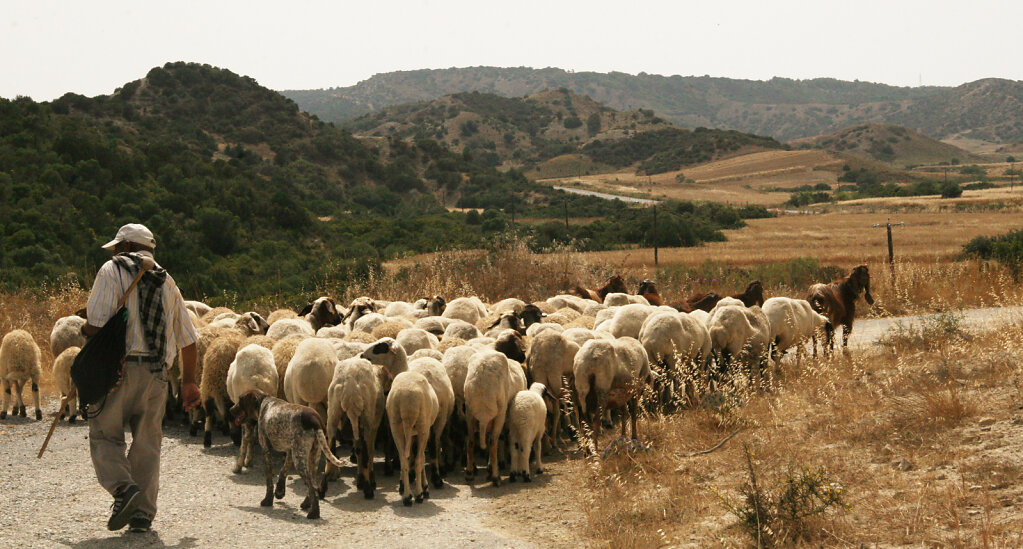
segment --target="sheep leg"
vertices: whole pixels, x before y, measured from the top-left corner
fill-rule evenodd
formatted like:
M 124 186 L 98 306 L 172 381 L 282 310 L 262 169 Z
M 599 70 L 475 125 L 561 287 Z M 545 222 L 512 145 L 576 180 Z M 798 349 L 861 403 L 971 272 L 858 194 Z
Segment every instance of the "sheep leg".
M 402 503 L 406 506 L 411 506 L 413 501 L 412 487 L 409 481 L 409 461 L 411 449 L 411 439 L 412 435 L 411 431 L 406 433 L 406 429 L 411 429 L 412 425 L 395 425 L 392 419 L 391 430 L 393 439 L 398 452 L 400 464 L 400 479 L 399 492 L 402 497 Z
M 474 456 L 474 445 L 476 434 L 476 430 L 478 427 L 478 421 L 473 417 L 467 417 L 467 422 L 466 455 L 465 480 L 472 483 L 476 473 L 476 468 Z
M 500 436 L 503 431 L 506 415 L 506 409 L 502 407 L 496 418 L 492 422 L 491 436 L 494 444 L 491 447 L 491 479 L 495 487 L 501 486 L 500 474 L 497 459 L 497 449 Z
M 532 465 L 531 472 L 537 474 L 542 474 L 543 471 L 541 446 L 542 436 L 536 436 L 533 445 L 532 454 L 530 457 L 529 462 L 535 461 L 535 465 Z M 528 482 L 531 480 L 529 475 L 531 471 L 527 470 L 527 476 L 523 481 Z
M 285 456 L 284 462 L 280 470 L 274 495 L 277 499 L 283 499 L 285 492 L 288 473 L 293 457 L 292 452 L 288 451 Z
M 376 431 L 367 429 L 363 434 L 364 439 L 361 444 L 363 454 L 362 458 L 363 467 L 366 477 L 365 485 L 363 487 L 364 497 L 367 499 L 372 499 L 376 488 L 374 463 L 375 451 L 375 443 Z
M 432 447 L 431 460 L 433 469 L 431 475 L 430 481 L 434 487 L 439 488 L 443 487 L 443 481 L 441 473 L 441 468 L 440 459 L 442 432 L 436 427 L 433 428 L 438 430 L 433 433 L 432 442 Z
M 204 436 L 204 447 L 209 448 L 212 444 L 212 434 L 214 422 L 215 400 L 211 398 L 204 403 L 203 408 L 205 413 Z
M 598 444 L 602 432 L 602 421 L 606 408 L 607 395 L 602 391 L 598 390 L 596 393 L 596 420 L 592 426 L 594 430 L 593 436 L 594 452 L 598 454 L 599 450 Z
M 630 416 L 631 432 L 631 439 L 638 440 L 637 422 L 638 414 L 638 405 L 635 398 L 628 400 L 628 411 Z M 623 426 L 624 424 L 624 418 L 623 420 Z
M 68 398 L 67 402 L 69 416 L 68 421 L 70 423 L 75 423 L 76 419 L 78 406 L 77 399 L 77 388 L 72 384 L 68 394 Z
M 38 376 L 32 377 L 32 389 L 33 403 L 35 408 L 35 412 L 36 420 L 42 420 L 42 413 L 40 405 L 40 395 L 38 381 Z
M 14 392 L 16 412 L 22 417 L 26 417 L 26 413 L 23 398 L 23 384 L 19 381 L 13 381 L 12 383 Z
M 425 453 L 426 447 L 430 439 L 430 429 L 427 428 L 417 436 L 416 478 L 416 488 L 418 492 L 415 497 L 416 503 L 421 503 L 424 499 L 429 498 L 429 484 L 425 477 L 425 461 L 426 463 Z M 439 482 L 439 473 L 437 479 Z
M 10 382 L 5 379 L 2 379 L 0 385 L 2 385 L 3 393 L 2 409 L 0 409 L 0 420 L 6 419 L 8 407 L 10 405 L 11 395 L 11 389 Z
M 345 418 L 341 412 L 340 407 L 335 406 L 328 409 L 326 428 L 326 436 L 330 450 L 336 457 L 335 445 L 340 437 L 338 435 L 339 428 L 343 429 Z M 321 487 L 321 498 L 325 493 L 328 480 L 337 480 L 340 476 L 340 470 L 331 464 L 329 460 L 325 460 L 324 476 L 323 483 Z M 356 441 L 353 440 L 353 454 L 355 449 Z

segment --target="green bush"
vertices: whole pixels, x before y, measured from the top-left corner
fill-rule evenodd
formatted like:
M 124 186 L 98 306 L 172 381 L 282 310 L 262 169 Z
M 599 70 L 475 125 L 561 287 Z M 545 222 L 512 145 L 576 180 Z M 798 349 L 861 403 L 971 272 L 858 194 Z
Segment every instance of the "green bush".
M 581 127 L 583 124 L 582 120 L 576 116 L 572 115 L 567 117 L 563 121 L 563 126 L 567 129 L 575 129 Z

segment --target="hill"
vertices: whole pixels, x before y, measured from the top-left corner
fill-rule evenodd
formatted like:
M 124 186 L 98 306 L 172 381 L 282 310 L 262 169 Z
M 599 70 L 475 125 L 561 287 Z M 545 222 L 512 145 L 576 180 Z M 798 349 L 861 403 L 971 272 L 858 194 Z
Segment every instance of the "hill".
M 434 139 L 454 150 L 480 156 L 488 164 L 530 168 L 556 157 L 581 153 L 590 159 L 591 169 L 635 167 L 647 173 L 658 173 L 732 154 L 749 147 L 780 148 L 781 144 L 771 139 L 730 131 L 699 129 L 694 132 L 677 127 L 655 116 L 651 110 L 620 112 L 562 88 L 542 92 L 523 98 L 507 98 L 488 93 L 472 92 L 449 95 L 436 100 L 384 108 L 375 113 L 366 115 L 343 125 L 357 135 L 395 137 L 405 139 Z
M 281 92 L 310 112 L 330 121 L 346 121 L 391 105 L 431 100 L 454 93 L 477 91 L 509 97 L 520 97 L 563 87 L 618 110 L 646 109 L 671 122 L 688 127 L 714 127 L 770 136 L 783 141 L 819 135 L 866 122 L 876 122 L 902 125 L 941 139 L 967 134 L 993 142 L 1023 141 L 1023 110 L 1018 108 L 1023 91 L 1023 82 L 989 79 L 954 87 L 899 87 L 858 81 L 850 82 L 825 78 L 801 80 L 779 78 L 763 81 L 691 76 L 584 72 L 571 72 L 555 68 L 536 69 L 528 68 L 471 67 L 380 73 L 353 86 L 316 90 L 289 90 Z
M 976 156 L 960 148 L 930 138 L 920 133 L 899 126 L 873 123 L 858 125 L 817 137 L 796 140 L 789 143 L 795 148 L 814 148 L 852 155 L 900 167 L 924 164 L 955 163 L 980 160 Z

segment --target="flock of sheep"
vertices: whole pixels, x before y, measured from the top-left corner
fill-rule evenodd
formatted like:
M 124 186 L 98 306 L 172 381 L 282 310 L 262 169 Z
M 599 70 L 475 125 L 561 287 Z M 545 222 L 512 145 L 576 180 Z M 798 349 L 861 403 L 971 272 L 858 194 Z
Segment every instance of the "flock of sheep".
M 476 473 L 476 444 L 487 453 L 487 480 L 501 485 L 499 462 L 508 457 L 508 479 L 528 481 L 542 470 L 542 445 L 561 447 L 563 408 L 579 413 L 573 425 L 592 436 L 589 451 L 596 452 L 602 423 L 609 420 L 608 410 L 620 408 L 629 415 L 632 438 L 637 438 L 636 423 L 643 392 L 652 390 L 658 404 L 695 397 L 675 373 L 683 369 L 714 377 L 727 370 L 748 372 L 752 378 L 780 354 L 809 340 L 829 322 L 805 300 L 776 297 L 749 308 L 739 299 L 723 298 L 708 311 L 681 312 L 672 307 L 652 305 L 643 295 L 608 293 L 590 299 L 564 294 L 534 304 L 512 298 L 488 305 L 476 297 L 422 299 L 415 303 L 357 298 L 345 309 L 326 296 L 318 298 L 299 312 L 278 309 L 266 316 L 186 301 L 193 322 L 199 331 L 197 376 L 202 405 L 187 417 L 193 437 L 203 425 L 205 446 L 210 446 L 217 426 L 241 445 L 233 471 L 239 473 L 252 464 L 252 449 L 259 427 L 245 423 L 236 428 L 228 410 L 242 395 L 254 390 L 314 409 L 323 422 L 329 447 L 335 451 L 346 425 L 350 430 L 358 487 L 371 499 L 376 488 L 373 460 L 378 439 L 386 446 L 385 471 L 400 465 L 403 502 L 407 505 L 429 496 L 429 483 L 442 487 L 444 473 L 462 464 L 468 482 Z M 31 380 L 37 419 L 41 419 L 38 391 L 40 351 L 28 333 L 17 329 L 6 335 L 0 348 L 0 375 L 4 387 L 3 419 L 14 394 L 16 414 L 26 415 L 20 389 Z M 79 330 L 86 320 L 71 315 L 57 320 L 51 334 L 55 383 L 70 405 L 62 412 L 73 422 L 77 413 L 68 368 L 84 342 Z M 180 374 L 177 363 L 170 370 L 168 417 L 176 415 Z M 317 490 L 321 498 L 339 471 L 328 462 Z M 625 435 L 626 417 L 621 416 L 621 430 Z M 427 479 L 427 446 L 431 465 Z

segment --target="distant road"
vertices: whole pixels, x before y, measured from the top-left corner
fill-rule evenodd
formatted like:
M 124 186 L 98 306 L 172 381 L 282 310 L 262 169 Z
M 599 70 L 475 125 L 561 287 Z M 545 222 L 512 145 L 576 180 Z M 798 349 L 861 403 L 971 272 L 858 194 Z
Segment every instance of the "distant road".
M 884 333 L 900 323 L 906 326 L 917 325 L 923 320 L 940 316 L 942 313 L 924 315 L 868 319 L 856 319 L 849 343 L 851 347 L 867 347 L 876 343 Z M 1013 321 L 1023 315 L 1023 307 L 997 307 L 989 308 L 948 311 L 960 318 L 960 324 L 967 328 L 996 328 L 1000 325 Z
M 627 203 L 648 204 L 655 204 L 660 202 L 656 200 L 637 198 L 619 195 L 610 194 L 587 190 L 567 187 L 553 186 L 553 188 L 567 192 L 576 194 L 592 196 L 609 200 L 620 200 Z

